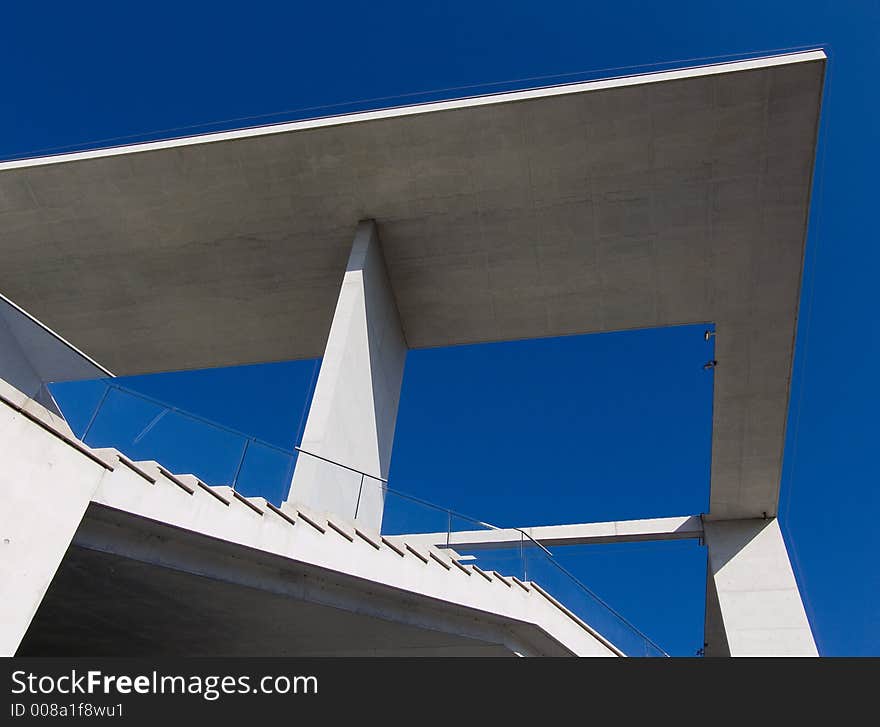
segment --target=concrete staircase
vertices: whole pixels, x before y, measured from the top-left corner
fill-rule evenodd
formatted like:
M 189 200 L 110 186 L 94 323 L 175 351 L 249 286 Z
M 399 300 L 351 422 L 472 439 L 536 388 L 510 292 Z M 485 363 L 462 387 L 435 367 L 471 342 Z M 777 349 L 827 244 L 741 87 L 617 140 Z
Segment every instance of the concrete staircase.
M 229 486 L 210 486 L 192 474 L 174 474 L 154 460 L 133 461 L 114 448 L 92 449 L 94 454 L 115 467 L 119 465 L 136 475 L 148 492 L 155 488 L 168 491 L 155 499 L 190 497 L 196 510 L 210 511 L 225 508 L 230 523 L 265 518 L 293 532 L 295 525 L 297 534 L 306 531 L 310 540 L 321 539 L 350 549 L 348 556 L 353 564 L 364 558 L 385 558 L 406 560 L 406 564 L 424 572 L 423 577 L 434 580 L 451 579 L 462 581 L 469 589 L 487 592 L 491 599 L 516 597 L 528 599 L 538 611 L 549 608 L 557 611 L 596 638 L 613 654 L 623 656 L 616 648 L 536 583 L 492 570 L 484 570 L 475 564 L 461 562 L 462 556 L 453 550 L 420 543 L 410 543 L 400 536 L 387 537 L 366 529 L 358 523 L 324 513 L 318 513 L 288 501 L 278 507 L 261 497 L 245 497 Z M 120 492 L 108 496 L 101 491 L 94 501 L 112 506 L 120 505 Z M 130 493 L 139 498 L 145 493 Z
M 580 655 L 622 655 L 615 647 L 535 583 L 463 563 L 457 552 L 365 530 L 361 524 L 311 511 L 287 501 L 279 508 L 260 497 L 246 497 L 227 486 L 210 486 L 191 474 L 174 474 L 155 461 L 133 461 L 115 449 L 91 449 L 72 436 L 68 427 L 5 389 L 0 392 L 0 410 L 6 411 L 8 427 L 0 426 L 0 441 L 5 440 L 7 456 L 16 451 L 34 451 L 35 447 L 17 447 L 14 440 L 52 440 L 53 446 L 64 448 L 82 477 L 87 472 L 94 474 L 94 486 L 80 512 L 73 512 L 74 524 L 69 537 L 55 531 L 64 548 L 47 567 L 53 575 L 68 544 L 110 552 L 121 533 L 98 527 L 88 528 L 84 526 L 94 508 L 105 508 L 137 518 L 325 569 L 418 598 L 443 603 L 444 607 L 491 614 L 514 624 L 531 624 L 570 653 Z M 50 454 L 50 479 L 39 476 L 39 486 L 48 491 L 65 487 L 66 472 Z M 40 469 L 42 462 L 22 462 L 24 470 Z M 16 508 L 15 495 L 27 484 L 17 481 L 10 506 Z M 6 483 L 0 475 L 0 496 L 6 497 Z M 32 618 L 40 599 L 29 609 Z M 36 451 L 47 451 L 36 442 Z

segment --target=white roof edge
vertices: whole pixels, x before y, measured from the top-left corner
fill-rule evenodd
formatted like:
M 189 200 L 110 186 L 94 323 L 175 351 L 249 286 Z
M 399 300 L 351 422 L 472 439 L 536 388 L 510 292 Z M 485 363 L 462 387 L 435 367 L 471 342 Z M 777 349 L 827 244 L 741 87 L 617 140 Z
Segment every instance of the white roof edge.
M 812 61 L 824 60 L 828 57 L 822 49 L 817 49 L 735 61 L 726 62 L 596 80 L 433 102 L 272 124 L 226 131 L 68 153 L 0 162 L 0 172 L 14 169 L 62 163 L 246 138 L 428 113 L 594 91 L 638 85 L 759 69 Z

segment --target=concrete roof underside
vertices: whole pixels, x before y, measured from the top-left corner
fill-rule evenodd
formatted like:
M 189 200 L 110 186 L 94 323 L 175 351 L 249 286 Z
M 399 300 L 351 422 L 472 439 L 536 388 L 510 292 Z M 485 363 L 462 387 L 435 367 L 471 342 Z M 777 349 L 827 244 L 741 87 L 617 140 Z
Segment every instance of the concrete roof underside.
M 808 210 L 825 63 L 821 51 L 373 112 L 0 164 L 0 291 L 118 375 L 316 357 L 323 351 L 356 224 L 364 218 L 376 219 L 408 344 L 414 348 L 708 322 L 717 324 L 711 511 L 712 517 L 749 517 L 776 512 Z

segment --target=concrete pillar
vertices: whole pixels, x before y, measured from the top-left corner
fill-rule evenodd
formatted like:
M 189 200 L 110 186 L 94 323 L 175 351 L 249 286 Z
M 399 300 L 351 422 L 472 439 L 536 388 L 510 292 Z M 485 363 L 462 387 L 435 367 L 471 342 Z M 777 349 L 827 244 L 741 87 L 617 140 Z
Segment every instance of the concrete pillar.
M 704 523 L 704 535 L 709 557 L 706 630 L 706 656 L 818 656 L 817 650 L 777 520 L 776 518 L 723 521 L 708 521 Z
M 325 512 L 360 521 L 368 528 L 380 530 L 384 500 L 381 478 L 387 480 L 407 347 L 388 277 L 375 223 L 365 220 L 358 226 L 340 292 L 301 445 L 302 449 L 318 457 L 299 453 L 288 501 L 301 504 L 319 512 Z

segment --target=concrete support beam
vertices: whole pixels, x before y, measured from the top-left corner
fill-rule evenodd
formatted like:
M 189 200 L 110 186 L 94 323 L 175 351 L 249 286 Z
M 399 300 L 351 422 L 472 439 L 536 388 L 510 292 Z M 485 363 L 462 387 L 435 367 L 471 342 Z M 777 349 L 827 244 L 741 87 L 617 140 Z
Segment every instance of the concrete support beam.
M 384 501 L 382 482 L 388 475 L 402 379 L 407 348 L 375 224 L 365 220 L 358 226 L 339 296 L 302 442 L 302 449 L 317 456 L 299 453 L 289 498 L 314 510 L 358 520 L 376 531 L 380 530 Z M 343 464 L 351 470 L 335 465 L 320 458 Z
M 818 656 L 817 650 L 777 520 L 773 518 L 727 521 L 708 521 L 704 523 L 704 537 L 709 557 L 706 630 L 706 656 Z
M 436 533 L 412 534 L 395 537 L 411 544 L 416 543 L 463 548 L 471 550 L 514 547 L 519 545 L 523 537 L 522 532 L 546 547 L 619 542 L 631 542 L 659 540 L 696 539 L 704 534 L 700 516 L 677 517 L 531 527 L 523 528 L 492 529 Z

